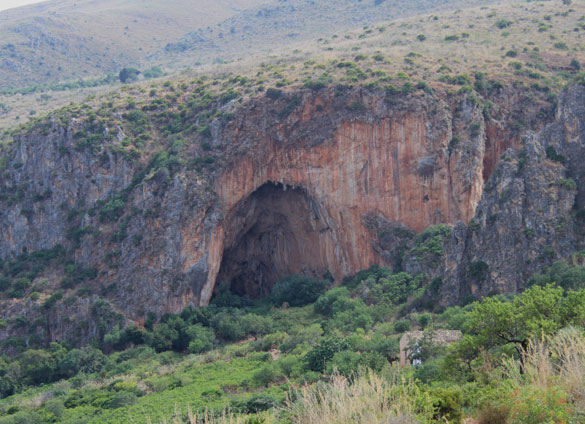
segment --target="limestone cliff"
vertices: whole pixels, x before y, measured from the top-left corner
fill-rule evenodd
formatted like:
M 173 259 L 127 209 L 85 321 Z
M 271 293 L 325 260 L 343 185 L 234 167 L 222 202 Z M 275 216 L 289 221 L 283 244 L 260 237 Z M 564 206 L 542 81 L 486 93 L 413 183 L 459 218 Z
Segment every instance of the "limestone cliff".
M 489 100 L 464 90 L 456 94 L 438 86 L 432 94 L 422 90 L 400 94 L 362 88 L 335 87 L 317 90 L 295 90 L 253 98 L 240 104 L 235 101 L 219 103 L 223 117 L 214 119 L 206 130 L 179 138 L 170 130 L 162 131 L 156 104 L 130 105 L 126 111 L 87 113 L 80 109 L 58 113 L 15 135 L 13 143 L 4 148 L 0 226 L 0 257 L 7 263 L 21 253 L 64 246 L 68 263 L 94 271 L 83 274 L 84 296 L 67 296 L 73 289 L 57 271 L 32 273 L 33 289 L 42 286 L 39 296 L 2 300 L 2 315 L 21 313 L 30 321 L 43 314 L 51 294 L 62 287 L 68 303 L 56 300 L 61 315 L 71 315 L 73 323 L 65 325 L 55 318 L 44 324 L 44 337 L 59 339 L 68 337 L 79 316 L 87 327 L 77 332 L 87 335 L 92 324 L 83 318 L 102 296 L 127 319 L 142 320 L 147 310 L 160 313 L 208 303 L 219 282 L 229 283 L 234 291 L 254 297 L 265 295 L 277 279 L 294 272 L 318 276 L 329 272 L 336 280 L 376 263 L 392 265 L 393 247 L 384 226 L 419 232 L 431 224 L 467 222 L 475 215 L 480 226 L 493 214 L 479 205 L 486 182 L 504 150 L 521 145 L 518 130 L 511 130 L 510 122 L 521 117 L 526 126 L 537 129 L 542 123 L 542 102 L 534 102 L 535 95 L 511 87 L 496 89 Z M 134 124 L 141 122 L 155 135 L 142 151 L 126 147 Z M 561 201 L 570 214 L 574 192 L 558 185 L 549 207 L 550 215 Z M 455 266 L 446 299 L 465 292 L 461 267 Z M 479 290 L 507 289 L 510 280 L 493 275 Z M 471 243 L 488 243 L 468 233 L 460 261 L 473 260 Z M 518 154 L 510 152 L 496 175 L 517 164 Z M 491 180 L 483 199 L 507 188 Z M 550 182 L 565 172 L 562 165 L 550 163 Z M 525 170 L 532 169 L 531 152 L 527 148 Z M 572 106 L 564 106 L 560 115 L 568 116 Z M 189 114 L 176 114 L 189 124 Z M 559 240 L 559 254 L 568 251 Z M 4 329 L 1 338 L 10 334 L 10 327 Z
M 482 198 L 468 227 L 460 222 L 455 226 L 452 237 L 448 244 L 442 300 L 446 305 L 469 296 L 480 297 L 492 293 L 515 293 L 523 289 L 530 276 L 556 260 L 570 258 L 572 254 L 584 248 L 585 209 L 585 86 L 577 85 L 561 94 L 556 121 L 537 133 L 527 133 L 523 139 L 520 149 L 509 149 L 486 184 Z

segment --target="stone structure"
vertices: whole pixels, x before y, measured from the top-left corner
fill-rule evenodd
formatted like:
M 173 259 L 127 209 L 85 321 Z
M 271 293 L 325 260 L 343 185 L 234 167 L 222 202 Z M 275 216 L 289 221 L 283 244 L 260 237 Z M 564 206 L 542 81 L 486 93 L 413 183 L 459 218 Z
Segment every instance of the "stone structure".
M 409 362 L 409 356 L 412 354 L 411 349 L 417 342 L 422 340 L 426 336 L 428 341 L 435 346 L 444 346 L 452 344 L 458 341 L 462 338 L 462 333 L 458 330 L 444 330 L 433 330 L 424 332 L 419 330 L 406 332 L 400 339 L 400 365 L 404 368 Z

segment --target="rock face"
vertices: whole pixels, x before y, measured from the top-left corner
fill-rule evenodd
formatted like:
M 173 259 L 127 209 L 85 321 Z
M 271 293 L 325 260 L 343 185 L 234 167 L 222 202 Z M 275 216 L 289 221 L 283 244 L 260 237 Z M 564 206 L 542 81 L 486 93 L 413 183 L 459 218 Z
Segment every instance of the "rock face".
M 539 133 L 529 133 L 523 138 L 521 150 L 509 149 L 499 163 L 484 189 L 484 193 L 473 218 L 467 227 L 461 222 L 455 226 L 452 237 L 448 244 L 442 300 L 446 305 L 469 296 L 480 297 L 492 293 L 515 293 L 523 289 L 530 276 L 556 260 L 567 257 L 584 247 L 585 165 L 585 87 L 578 85 L 563 93 L 560 100 L 556 121 Z
M 506 99 L 496 118 L 488 118 L 476 98 L 467 94 L 453 95 L 439 89 L 433 94 L 388 95 L 374 90 L 331 88 L 285 92 L 276 99 L 262 96 L 237 107 L 229 103 L 231 121 L 211 123 L 208 144 L 215 154 L 214 172 L 202 173 L 183 165 L 156 167 L 161 152 L 133 161 L 114 149 L 125 136 L 123 128 L 100 128 L 100 135 L 110 135 L 114 143 L 93 150 L 79 147 L 74 135 L 94 124 L 82 118 L 60 120 L 56 117 L 19 135 L 4 154 L 0 222 L 0 258 L 8 259 L 24 251 L 32 252 L 62 244 L 78 264 L 97 269 L 97 277 L 89 284 L 127 318 L 140 321 L 147 311 L 176 312 L 189 305 L 207 305 L 219 281 L 230 285 L 234 291 L 256 298 L 267 294 L 276 280 L 291 273 L 340 278 L 377 263 L 391 265 L 399 251 L 384 228 L 390 222 L 394 233 L 420 231 L 432 224 L 467 222 L 473 217 L 482 230 L 476 234 L 457 226 L 450 261 L 447 301 L 468 293 L 513 289 L 506 269 L 467 289 L 465 271 L 457 262 L 474 263 L 484 242 L 495 246 L 492 232 L 484 231 L 497 213 L 503 223 L 534 230 L 536 239 L 546 243 L 551 222 L 544 225 L 536 214 L 531 222 L 521 215 L 527 207 L 552 219 L 569 218 L 576 192 L 558 183 L 545 192 L 539 191 L 541 181 L 557 182 L 571 164 L 546 163 L 547 174 L 518 177 L 538 168 L 548 142 L 559 147 L 559 154 L 565 153 L 565 140 L 553 138 L 560 130 L 545 130 L 546 136 L 526 138 L 524 170 L 518 171 L 519 153 L 509 152 L 484 191 L 484 185 L 502 152 L 521 143 L 517 133 L 506 129 L 507 120 L 521 108 L 526 123 L 538 127 L 538 108 L 525 107 L 511 88 L 496 95 Z M 580 126 L 568 127 L 568 116 L 580 116 L 570 101 L 560 110 L 563 133 L 579 140 Z M 3 300 L 2 311 L 18 309 L 34 311 L 49 295 L 42 293 L 40 300 L 26 306 L 22 300 Z M 571 252 L 573 241 L 570 230 L 566 240 L 556 239 L 555 252 L 561 255 Z M 47 292 L 59 288 L 58 279 L 49 279 Z M 489 207 L 506 192 L 511 200 Z M 516 246 L 510 241 L 498 241 L 503 246 Z M 522 192 L 529 201 L 517 199 Z M 576 152 L 566 150 L 567 158 Z M 559 203 L 565 212 L 558 214 Z

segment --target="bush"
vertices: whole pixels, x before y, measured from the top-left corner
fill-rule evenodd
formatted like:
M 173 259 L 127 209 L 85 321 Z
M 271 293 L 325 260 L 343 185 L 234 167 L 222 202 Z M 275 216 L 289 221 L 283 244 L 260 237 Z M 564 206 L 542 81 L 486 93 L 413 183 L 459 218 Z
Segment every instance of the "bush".
M 277 369 L 275 368 L 273 364 L 268 364 L 263 367 L 255 373 L 252 377 L 252 381 L 254 385 L 259 386 L 263 386 L 268 387 L 269 384 L 279 380 L 281 376 Z
M 1 292 L 5 291 L 11 287 L 12 283 L 11 279 L 10 279 L 6 277 L 0 277 L 0 292 Z
M 289 378 L 294 374 L 300 371 L 302 365 L 301 361 L 300 356 L 296 355 L 289 355 L 283 357 L 277 361 L 277 365 L 285 376 Z
M 434 409 L 434 419 L 443 422 L 447 422 L 455 424 L 461 423 L 463 412 L 462 408 L 463 400 L 462 392 L 458 389 L 452 388 L 437 388 L 431 391 L 431 396 Z
M 442 361 L 435 359 L 431 359 L 422 364 L 417 366 L 414 373 L 414 378 L 421 381 L 422 383 L 427 384 L 440 380 L 442 372 Z
M 563 390 L 558 387 L 544 387 L 526 386 L 519 391 L 513 393 L 510 400 L 510 414 L 507 422 L 510 424 L 532 424 L 549 423 L 571 422 L 571 416 L 567 395 Z
M 245 402 L 245 410 L 242 412 L 249 413 L 256 413 L 274 408 L 278 405 L 277 401 L 272 397 L 266 394 L 260 394 L 254 395 Z
M 292 275 L 276 283 L 271 294 L 271 298 L 274 303 L 279 306 L 286 302 L 291 306 L 297 307 L 306 305 L 315 302 L 325 290 L 328 283 L 327 281 L 320 281 L 316 279 L 307 277 L 300 275 Z
M 236 341 L 243 338 L 246 333 L 242 326 L 242 323 L 240 319 L 230 315 L 226 313 L 222 314 L 216 315 L 213 320 L 213 326 L 218 336 L 229 341 Z
M 394 325 L 394 331 L 397 333 L 403 333 L 410 330 L 411 326 L 410 321 L 406 320 L 401 320 L 403 321 L 397 321 Z
M 566 159 L 563 155 L 557 153 L 557 152 L 554 146 L 548 146 L 546 149 L 546 154 L 547 158 L 553 161 L 561 163 L 565 163 Z
M 505 19 L 500 19 L 496 21 L 495 26 L 500 29 L 504 29 L 510 26 L 513 22 L 509 20 Z
M 131 405 L 132 405 L 137 401 L 137 396 L 133 393 L 128 392 L 124 391 L 121 391 L 113 395 L 111 399 L 105 403 L 104 407 L 108 409 L 116 409 Z
M 471 277 L 477 280 L 484 280 L 486 277 L 489 269 L 489 265 L 486 263 L 482 261 L 478 261 L 474 262 L 469 263 L 469 273 Z
M 282 97 L 283 91 L 279 89 L 270 87 L 266 91 L 266 96 L 273 100 L 276 100 Z
M 336 372 L 346 377 L 350 377 L 357 372 L 359 367 L 361 363 L 361 355 L 349 350 L 346 350 L 335 353 L 331 360 L 327 365 L 327 374 L 333 374 Z
M 333 313 L 333 305 L 337 300 L 341 299 L 345 299 L 350 300 L 350 295 L 349 290 L 345 287 L 337 287 L 328 291 L 319 297 L 315 303 L 314 308 L 316 312 L 330 317 Z
M 120 71 L 119 76 L 119 80 L 123 83 L 133 82 L 137 80 L 140 73 L 139 69 L 133 68 L 124 68 Z
M 323 372 L 328 362 L 334 357 L 335 353 L 345 350 L 350 346 L 347 341 L 334 336 L 330 336 L 322 341 L 305 355 L 305 361 L 309 370 L 317 372 Z
M 189 352 L 195 354 L 203 353 L 212 349 L 215 338 L 215 334 L 213 330 L 202 326 L 198 324 L 187 327 L 186 332 L 190 341 L 188 347 Z

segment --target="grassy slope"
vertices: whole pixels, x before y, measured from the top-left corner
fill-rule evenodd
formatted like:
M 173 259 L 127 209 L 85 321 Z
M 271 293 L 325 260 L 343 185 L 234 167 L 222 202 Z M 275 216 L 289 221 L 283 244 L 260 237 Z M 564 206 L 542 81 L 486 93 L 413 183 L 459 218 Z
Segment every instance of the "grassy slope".
M 325 0 L 301 0 L 294 3 L 277 2 L 245 11 L 215 26 L 189 33 L 163 51 L 154 55 L 154 62 L 188 64 L 195 62 L 210 63 L 219 58 L 226 60 L 240 60 L 252 54 L 258 55 L 277 54 L 284 48 L 307 40 L 330 36 L 347 30 L 366 25 L 375 25 L 385 21 L 401 19 L 432 13 L 438 13 L 494 4 L 497 0 L 445 0 L 441 1 L 417 0 L 365 0 L 357 2 L 353 0 L 339 0 L 332 2 Z
M 266 0 L 173 0 L 169 1 L 153 0 L 95 1 L 56 0 L 0 13 L 0 88 L 4 89 L 12 87 L 65 79 L 77 78 L 117 71 L 120 67 L 137 62 L 189 31 L 201 27 L 212 25 L 228 18 L 241 10 L 260 4 Z
M 296 44 L 282 51 L 278 56 L 249 58 L 224 64 L 208 65 L 167 78 L 187 82 L 202 75 L 245 75 L 267 86 L 277 83 L 281 85 L 299 84 L 309 77 L 316 77 L 322 74 L 345 83 L 351 82 L 348 71 L 337 66 L 338 61 L 355 61 L 366 74 L 365 82 L 379 79 L 385 75 L 393 77 L 404 71 L 414 81 L 436 82 L 442 75 L 472 74 L 477 71 L 486 72 L 488 77 L 508 83 L 518 79 L 527 85 L 545 85 L 557 92 L 566 83 L 571 60 L 585 61 L 584 27 L 585 3 L 580 2 L 567 6 L 560 5 L 560 1 L 550 2 L 509 2 L 498 6 L 477 8 L 435 15 L 427 15 L 380 24 Z M 71 102 L 80 102 L 89 95 L 107 93 L 112 87 L 47 92 L 49 99 L 42 99 L 39 93 L 24 95 L 0 96 L 0 126 L 5 128 L 26 120 L 30 113 L 43 113 Z M 146 90 L 152 82 L 137 83 L 136 88 Z M 502 30 L 497 24 L 503 19 L 512 23 Z M 460 38 L 455 41 L 448 41 L 444 38 L 454 35 Z M 420 34 L 426 37 L 423 42 L 416 39 Z M 372 76 L 368 71 L 377 72 L 377 76 Z M 519 71 L 510 65 L 521 66 Z

